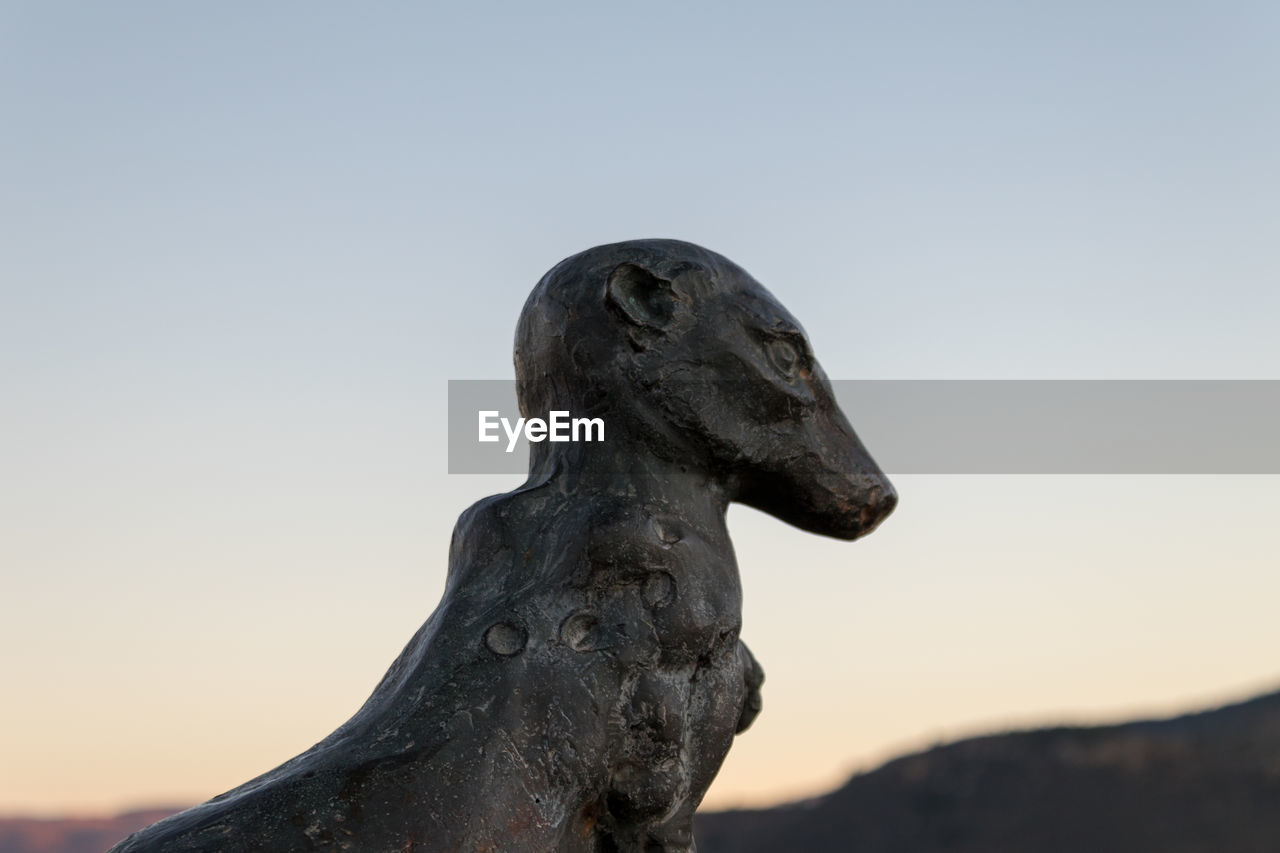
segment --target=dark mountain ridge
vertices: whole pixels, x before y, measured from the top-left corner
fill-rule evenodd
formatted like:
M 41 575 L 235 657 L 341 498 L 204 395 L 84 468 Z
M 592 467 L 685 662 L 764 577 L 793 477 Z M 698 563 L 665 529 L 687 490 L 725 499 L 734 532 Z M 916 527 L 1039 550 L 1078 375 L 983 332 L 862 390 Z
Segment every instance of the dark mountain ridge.
M 0 818 L 0 853 L 101 853 L 132 832 L 174 813 L 178 808 L 170 807 L 127 812 L 110 817 L 40 818 L 22 817 Z
M 1280 849 L 1280 696 L 1280 691 L 1226 707 L 1164 719 L 1091 727 L 1066 726 L 971 738 L 894 760 L 873 771 L 856 776 L 836 791 L 801 804 L 700 815 L 697 827 L 700 853 L 798 853 L 802 851 L 877 853 L 1110 853 L 1277 853 Z

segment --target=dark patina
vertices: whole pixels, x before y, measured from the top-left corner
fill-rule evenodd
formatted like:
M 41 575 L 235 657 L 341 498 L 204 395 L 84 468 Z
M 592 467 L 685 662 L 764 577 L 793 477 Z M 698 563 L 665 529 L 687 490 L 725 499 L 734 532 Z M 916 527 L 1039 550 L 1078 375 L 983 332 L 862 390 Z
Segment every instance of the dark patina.
M 597 247 L 561 262 L 536 285 L 520 318 L 514 356 L 522 414 L 545 418 L 552 409 L 606 419 L 607 442 L 533 444 L 528 482 L 510 493 L 484 499 L 462 514 L 454 531 L 444 598 L 354 717 L 311 749 L 251 782 L 130 836 L 113 853 L 212 851 L 489 851 L 590 853 L 693 850 L 692 816 L 734 740 L 760 710 L 761 669 L 739 638 L 742 593 L 724 514 L 733 500 L 755 506 L 808 531 L 851 540 L 872 530 L 895 507 L 896 495 L 838 408 L 798 323 L 760 284 L 724 257 L 679 240 L 642 240 Z

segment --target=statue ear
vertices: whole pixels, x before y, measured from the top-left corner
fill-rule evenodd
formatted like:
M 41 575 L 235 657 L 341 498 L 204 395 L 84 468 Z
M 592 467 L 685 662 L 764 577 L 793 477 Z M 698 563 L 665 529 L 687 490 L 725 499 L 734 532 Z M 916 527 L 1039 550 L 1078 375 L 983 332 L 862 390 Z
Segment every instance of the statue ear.
M 633 324 L 660 331 L 665 330 L 671 323 L 679 300 L 673 291 L 671 282 L 632 262 L 625 262 L 614 269 L 608 277 L 606 284 L 606 300 Z

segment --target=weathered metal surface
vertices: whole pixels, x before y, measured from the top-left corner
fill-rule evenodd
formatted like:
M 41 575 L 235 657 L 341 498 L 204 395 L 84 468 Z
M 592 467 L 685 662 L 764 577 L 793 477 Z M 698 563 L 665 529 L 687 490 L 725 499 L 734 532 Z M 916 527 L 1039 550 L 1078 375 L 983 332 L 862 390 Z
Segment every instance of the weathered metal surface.
M 493 851 L 589 853 L 693 850 L 692 816 L 734 740 L 759 713 L 762 670 L 739 638 L 742 590 L 724 516 L 730 501 L 745 502 L 809 531 L 851 540 L 870 531 L 892 511 L 897 497 L 843 416 L 797 322 L 767 291 L 731 261 L 697 246 L 671 240 L 643 240 L 598 247 L 557 264 L 534 288 L 518 324 L 515 358 L 522 413 L 533 418 L 557 409 L 606 420 L 605 442 L 533 443 L 528 482 L 512 492 L 482 500 L 463 513 L 454 532 L 446 593 L 356 716 L 316 746 L 255 780 L 129 837 L 113 853 L 209 851 Z

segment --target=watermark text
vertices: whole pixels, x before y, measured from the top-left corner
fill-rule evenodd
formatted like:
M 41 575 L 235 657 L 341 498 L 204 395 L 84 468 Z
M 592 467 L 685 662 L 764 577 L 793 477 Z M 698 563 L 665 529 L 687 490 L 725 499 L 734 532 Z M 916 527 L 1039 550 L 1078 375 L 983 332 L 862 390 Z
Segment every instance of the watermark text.
M 522 433 L 529 442 L 549 441 L 554 442 L 604 441 L 604 422 L 602 418 L 572 418 L 569 411 L 553 410 L 548 413 L 548 419 L 518 417 L 513 424 L 508 418 L 501 417 L 499 410 L 480 410 L 478 414 L 478 441 L 483 442 L 499 442 L 502 438 L 498 433 L 499 428 L 505 433 L 508 441 L 506 452 L 513 453 Z

